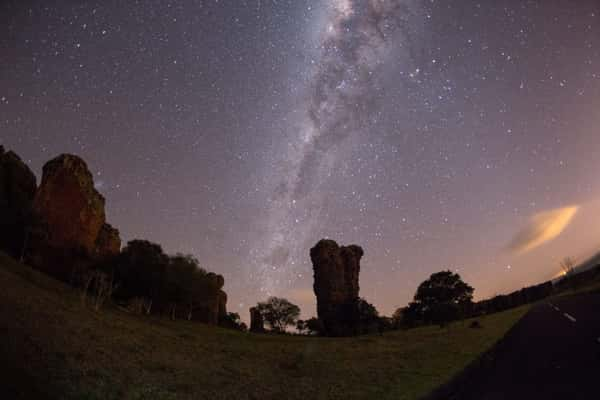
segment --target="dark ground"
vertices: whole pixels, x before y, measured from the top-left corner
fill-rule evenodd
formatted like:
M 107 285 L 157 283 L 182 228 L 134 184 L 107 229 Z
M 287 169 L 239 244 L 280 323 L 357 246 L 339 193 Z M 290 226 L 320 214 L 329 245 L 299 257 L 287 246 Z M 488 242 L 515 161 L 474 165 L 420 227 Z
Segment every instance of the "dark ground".
M 457 374 L 496 344 L 528 310 L 524 307 L 482 317 L 480 329 L 469 329 L 470 321 L 456 322 L 443 329 L 435 326 L 349 338 L 327 338 L 243 333 L 193 322 L 135 315 L 109 305 L 99 312 L 82 303 L 80 293 L 38 271 L 16 262 L 0 252 L 0 400 L 205 400 L 332 400 L 373 399 L 414 400 L 422 397 Z
M 451 385 L 433 397 L 439 399 L 483 400 L 518 399 L 567 399 L 571 400 L 588 399 L 600 399 L 600 293 L 586 293 L 572 296 L 560 297 L 545 301 L 533 307 L 530 311 L 508 334 L 495 349 L 479 364 L 469 369 Z

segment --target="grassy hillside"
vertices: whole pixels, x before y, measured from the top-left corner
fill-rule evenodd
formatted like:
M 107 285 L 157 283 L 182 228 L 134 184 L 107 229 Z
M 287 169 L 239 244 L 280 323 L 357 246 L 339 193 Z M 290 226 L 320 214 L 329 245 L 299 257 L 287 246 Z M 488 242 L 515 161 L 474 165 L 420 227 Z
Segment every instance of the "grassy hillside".
M 467 323 L 456 323 L 448 329 L 430 327 L 376 336 L 341 339 L 277 336 L 246 334 L 194 323 L 135 317 L 114 309 L 98 313 L 82 307 L 76 293 L 67 287 L 0 254 L 0 364 L 3 370 L 0 376 L 2 398 L 130 399 L 416 399 L 449 379 L 483 351 L 491 347 L 526 311 L 522 308 L 482 318 L 483 329 L 469 329 Z

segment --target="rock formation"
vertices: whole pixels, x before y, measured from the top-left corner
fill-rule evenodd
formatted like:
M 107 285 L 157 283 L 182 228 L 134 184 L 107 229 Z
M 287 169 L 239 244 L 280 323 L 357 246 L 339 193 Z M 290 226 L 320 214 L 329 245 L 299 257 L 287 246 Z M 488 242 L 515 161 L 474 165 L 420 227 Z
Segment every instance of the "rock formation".
M 222 289 L 224 285 L 224 277 L 211 272 L 207 274 L 207 278 L 210 283 L 211 290 L 204 294 L 204 298 L 200 300 L 200 304 L 194 309 L 193 318 L 195 320 L 209 324 L 216 325 L 226 317 L 227 311 L 226 307 L 227 295 Z
M 340 247 L 334 240 L 321 240 L 309 251 L 313 265 L 314 275 L 314 289 L 317 299 L 317 307 L 318 317 L 322 322 L 326 334 L 332 336 L 347 336 L 357 334 L 359 319 L 358 309 L 360 260 L 364 253 L 361 247 L 354 245 Z
M 62 155 L 50 161 L 44 166 L 42 181 L 34 202 L 34 207 L 36 211 L 48 226 L 49 230 L 48 243 L 54 247 L 65 248 L 81 248 L 89 254 L 95 253 L 97 241 L 105 221 L 105 199 L 95 190 L 92 176 L 83 160 L 78 157 L 70 155 Z
M 218 306 L 217 323 L 219 323 L 224 320 L 224 319 L 227 315 L 226 302 L 227 304 L 227 294 L 223 290 L 219 290 L 218 294 L 217 303 L 218 301 Z
M 33 208 L 43 232 L 43 238 L 35 241 L 33 252 L 33 263 L 52 273 L 50 263 L 70 265 L 71 256 L 76 255 L 96 259 L 117 254 L 121 244 L 118 231 L 106 223 L 104 197 L 95 189 L 92 175 L 82 159 L 73 155 L 62 155 L 45 164 L 41 183 L 35 196 Z
M 104 223 L 101 228 L 95 243 L 95 253 L 101 256 L 104 255 L 111 255 L 118 254 L 120 250 L 121 246 L 121 241 L 118 230 L 109 225 L 110 224 Z
M 4 147 L 0 146 L 0 249 L 6 251 L 14 257 L 21 257 L 27 238 L 27 227 L 30 222 L 32 205 L 36 190 L 36 177 L 26 164 L 12 151 L 6 152 Z
M 251 307 L 249 311 L 250 311 L 250 316 L 251 320 L 250 329 L 251 332 L 259 333 L 263 333 L 265 331 L 264 326 L 264 322 L 263 317 L 261 313 L 257 307 Z

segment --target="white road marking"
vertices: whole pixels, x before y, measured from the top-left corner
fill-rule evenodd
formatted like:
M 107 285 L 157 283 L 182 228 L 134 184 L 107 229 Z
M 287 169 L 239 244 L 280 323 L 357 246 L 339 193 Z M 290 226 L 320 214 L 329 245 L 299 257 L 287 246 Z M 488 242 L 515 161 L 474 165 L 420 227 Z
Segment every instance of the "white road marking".
M 548 303 L 555 311 L 560 312 L 560 309 L 558 307 L 551 303 Z
M 572 316 L 567 313 L 562 314 L 568 319 L 572 321 L 572 322 L 576 322 L 576 319 Z

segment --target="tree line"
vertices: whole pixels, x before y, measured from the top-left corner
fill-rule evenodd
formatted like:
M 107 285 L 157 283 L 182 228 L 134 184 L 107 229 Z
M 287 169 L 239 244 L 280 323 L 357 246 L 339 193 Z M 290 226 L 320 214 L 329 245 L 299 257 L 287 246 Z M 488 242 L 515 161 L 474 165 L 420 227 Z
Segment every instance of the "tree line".
M 398 309 L 391 317 L 381 316 L 374 305 L 362 298 L 358 299 L 358 332 L 362 334 L 371 333 L 382 333 L 388 330 L 404 328 L 425 324 L 438 324 L 442 326 L 453 320 L 466 316 L 471 309 L 472 303 L 473 288 L 464 282 L 458 274 L 450 271 L 442 271 L 431 275 L 429 279 L 420 284 L 411 303 L 406 307 Z M 312 335 L 318 335 L 324 330 L 318 318 L 311 318 L 307 320 L 299 320 L 300 308 L 284 298 L 270 297 L 267 301 L 258 303 L 256 307 L 270 331 L 277 333 L 284 333 L 290 328 L 295 328 L 298 333 Z
M 434 324 L 443 327 L 452 321 L 499 312 L 538 301 L 559 292 L 578 288 L 585 283 L 600 280 L 600 266 L 576 274 L 570 262 L 571 267 L 566 270 L 564 278 L 554 283 L 550 281 L 520 289 L 509 294 L 496 296 L 476 302 L 473 301 L 474 288 L 462 280 L 458 273 L 446 270 L 434 273 L 419 285 L 412 300 L 407 306 L 398 308 L 391 317 L 381 316 L 375 307 L 364 299 L 358 299 L 360 333 L 381 333 L 388 330 L 405 329 Z M 266 302 L 258 303 L 257 307 L 270 331 L 282 334 L 292 327 L 300 334 L 319 335 L 324 328 L 318 318 L 303 320 L 299 319 L 300 309 L 286 299 L 271 297 Z
M 141 314 L 158 314 L 174 319 L 196 320 L 206 322 L 207 316 L 217 319 L 217 324 L 238 329 L 244 329 L 238 314 L 220 312 L 215 299 L 225 295 L 221 290 L 224 284 L 222 276 L 206 271 L 194 256 L 181 254 L 169 255 L 165 253 L 160 245 L 146 240 L 131 240 L 116 256 L 107 258 L 95 263 L 80 265 L 73 274 L 74 283 L 82 289 L 82 298 L 98 299 L 98 292 L 110 294 L 110 298 L 131 312 Z

